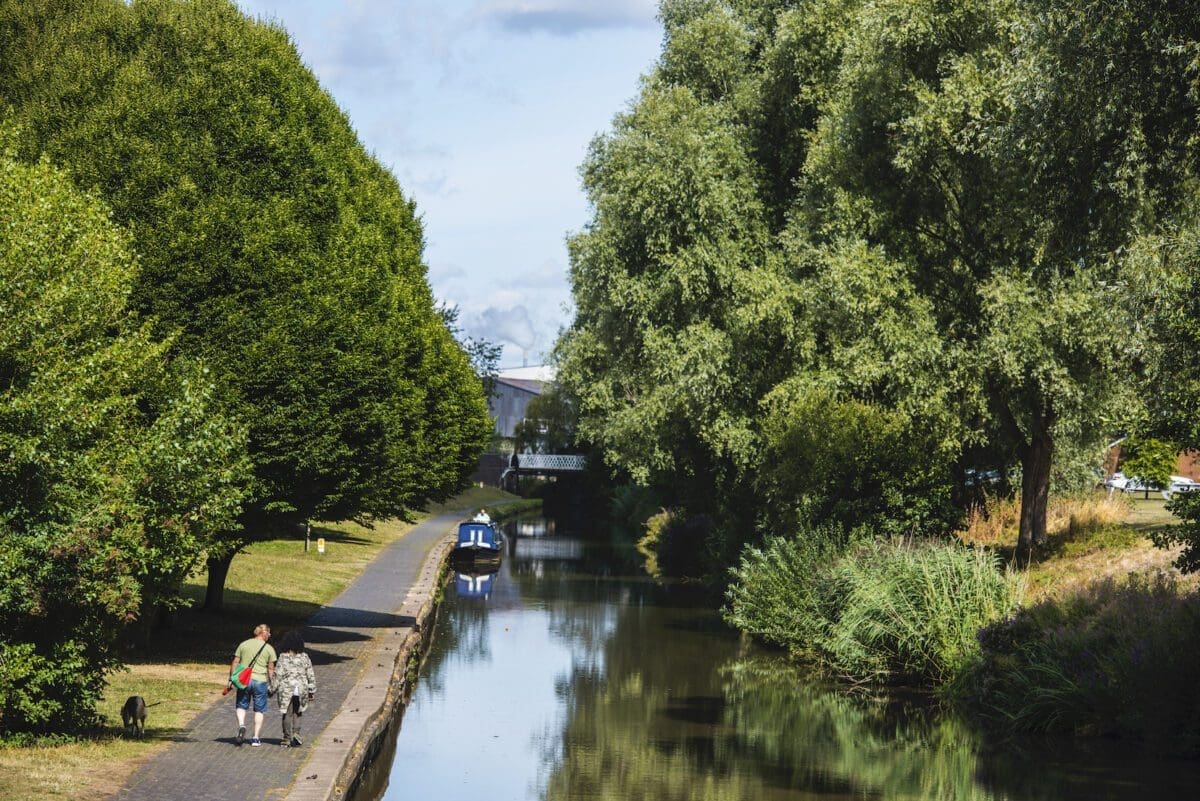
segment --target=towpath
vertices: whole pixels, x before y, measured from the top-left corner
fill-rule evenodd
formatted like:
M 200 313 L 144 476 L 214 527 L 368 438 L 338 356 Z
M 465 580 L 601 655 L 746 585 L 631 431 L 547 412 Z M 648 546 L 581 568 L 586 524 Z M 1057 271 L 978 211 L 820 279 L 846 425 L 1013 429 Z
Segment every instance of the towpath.
M 220 699 L 192 720 L 182 735 L 135 772 L 123 788 L 111 797 L 112 801 L 256 801 L 263 798 L 284 801 L 323 801 L 331 796 L 337 774 L 371 714 L 381 706 L 399 647 L 412 630 L 417 609 L 435 593 L 439 549 L 447 547 L 461 511 L 432 517 L 383 550 L 343 593 L 317 612 L 308 623 L 303 634 L 317 673 L 318 693 L 302 720 L 303 747 L 281 749 L 280 721 L 275 699 L 271 699 L 262 731 L 263 747 L 235 746 L 236 725 L 232 694 Z

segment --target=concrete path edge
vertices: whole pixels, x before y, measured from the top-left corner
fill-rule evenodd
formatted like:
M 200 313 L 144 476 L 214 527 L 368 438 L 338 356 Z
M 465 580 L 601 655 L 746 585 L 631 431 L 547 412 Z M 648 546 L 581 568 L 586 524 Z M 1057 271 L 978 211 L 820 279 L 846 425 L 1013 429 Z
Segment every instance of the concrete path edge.
M 428 647 L 432 631 L 431 618 L 441 597 L 439 592 L 456 537 L 452 531 L 431 549 L 414 584 L 408 592 L 399 614 L 413 618 L 413 625 L 395 633 L 403 640 L 393 647 L 382 640 L 367 658 L 368 664 L 321 736 L 321 747 L 314 750 L 285 796 L 285 801 L 344 801 L 351 797 L 363 772 L 378 752 L 392 725 L 398 722 L 398 713 L 407 702 L 419 671 L 419 664 Z M 394 648 L 394 658 L 387 660 Z

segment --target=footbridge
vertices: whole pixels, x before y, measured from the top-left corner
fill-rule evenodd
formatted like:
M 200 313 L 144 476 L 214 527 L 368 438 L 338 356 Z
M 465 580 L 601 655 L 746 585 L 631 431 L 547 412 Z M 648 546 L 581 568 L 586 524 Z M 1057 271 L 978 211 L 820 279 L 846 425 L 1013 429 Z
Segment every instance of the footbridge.
M 509 466 L 502 474 L 500 483 L 503 488 L 509 480 L 513 480 L 522 475 L 558 476 L 584 473 L 586 469 L 586 456 L 581 454 L 549 454 L 519 453 L 510 457 Z

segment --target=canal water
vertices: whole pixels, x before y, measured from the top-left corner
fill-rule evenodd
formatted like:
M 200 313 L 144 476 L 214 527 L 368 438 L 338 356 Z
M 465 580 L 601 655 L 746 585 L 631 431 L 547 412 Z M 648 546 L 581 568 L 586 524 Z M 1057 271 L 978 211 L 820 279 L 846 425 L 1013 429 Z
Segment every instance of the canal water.
M 1112 743 L 988 742 L 957 720 L 918 701 L 874 700 L 823 687 L 773 653 L 759 649 L 725 627 L 705 601 L 686 586 L 658 584 L 640 572 L 636 554 L 593 534 L 569 531 L 539 517 L 506 523 L 507 550 L 496 572 L 455 573 L 448 584 L 430 652 L 402 721 L 357 792 L 354 801 L 454 801 L 458 799 L 576 801 L 836 801 L 844 799 L 958 799 L 977 801 L 1085 801 L 1200 798 L 1200 767 L 1193 762 L 1141 760 Z

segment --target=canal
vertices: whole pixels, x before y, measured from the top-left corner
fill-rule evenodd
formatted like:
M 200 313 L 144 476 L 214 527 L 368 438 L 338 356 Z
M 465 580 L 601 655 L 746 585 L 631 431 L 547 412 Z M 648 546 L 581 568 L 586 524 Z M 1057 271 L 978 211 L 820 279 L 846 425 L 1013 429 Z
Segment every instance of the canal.
M 1115 743 L 986 742 L 966 725 L 918 700 L 875 700 L 823 687 L 771 652 L 757 648 L 730 630 L 691 588 L 656 583 L 640 572 L 635 552 L 594 534 L 568 530 L 538 517 L 506 523 L 507 551 L 496 573 L 454 573 L 447 587 L 430 652 L 401 723 L 360 786 L 354 801 L 458 799 L 577 801 L 782 801 L 856 799 L 968 799 L 982 801 L 1193 799 L 1200 797 L 1200 767 L 1191 762 L 1139 759 Z

